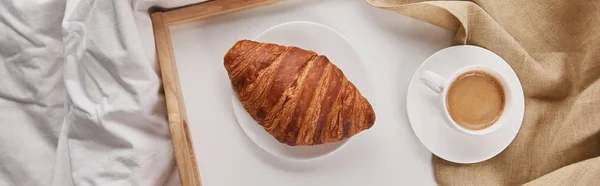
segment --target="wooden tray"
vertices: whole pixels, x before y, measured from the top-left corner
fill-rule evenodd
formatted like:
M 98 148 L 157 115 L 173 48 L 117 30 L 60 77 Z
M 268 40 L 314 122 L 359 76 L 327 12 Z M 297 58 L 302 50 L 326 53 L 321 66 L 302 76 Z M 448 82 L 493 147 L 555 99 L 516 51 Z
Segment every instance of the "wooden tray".
M 199 173 L 190 135 L 184 103 L 172 46 L 170 35 L 169 26 L 177 25 L 221 15 L 256 7 L 272 4 L 280 0 L 214 0 L 164 12 L 156 12 L 151 15 L 158 59 L 160 66 L 168 114 L 168 122 L 181 184 L 185 186 L 201 185 Z
M 198 24 L 197 21 L 206 21 L 213 25 L 215 20 L 227 22 L 249 16 L 272 14 L 277 15 L 286 10 L 307 8 L 304 12 L 321 11 L 302 4 L 324 4 L 321 6 L 331 6 L 336 3 L 343 4 L 342 10 L 347 14 L 352 11 L 366 11 L 377 15 L 367 18 L 373 21 L 373 25 L 365 25 L 363 21 L 355 21 L 363 25 L 345 24 L 335 27 L 350 35 L 351 42 L 360 36 L 344 30 L 376 27 L 382 31 L 375 34 L 386 34 L 385 37 L 373 37 L 377 42 L 367 43 L 363 41 L 357 42 L 364 45 L 356 48 L 363 59 L 368 58 L 383 62 L 375 64 L 367 63 L 372 71 L 387 71 L 391 68 L 399 70 L 380 73 L 392 77 L 372 77 L 374 91 L 371 95 L 381 97 L 388 100 L 371 102 L 378 115 L 378 120 L 368 137 L 370 141 L 363 139 L 357 139 L 356 145 L 349 144 L 348 151 L 355 152 L 369 150 L 378 153 L 393 155 L 400 160 L 391 160 L 387 162 L 376 161 L 382 157 L 365 157 L 365 163 L 375 162 L 380 166 L 406 166 L 411 169 L 390 168 L 381 170 L 399 170 L 398 174 L 403 175 L 396 177 L 407 181 L 391 181 L 386 183 L 402 183 L 414 185 L 434 184 L 431 163 L 431 155 L 415 138 L 406 119 L 405 109 L 399 105 L 405 105 L 405 91 L 401 90 L 408 85 L 409 77 L 425 58 L 439 49 L 449 46 L 452 34 L 442 29 L 393 13 L 366 6 L 362 0 L 344 1 L 339 0 L 327 1 L 287 1 L 276 7 L 263 7 L 261 11 L 247 14 L 235 14 L 217 18 L 214 17 L 252 8 L 274 4 L 280 0 L 215 0 L 162 12 L 156 12 L 151 15 L 156 45 L 167 105 L 169 126 L 177 165 L 182 185 L 202 185 L 195 152 L 200 154 L 207 151 L 194 151 L 194 146 L 200 141 L 193 141 L 194 125 L 208 125 L 212 123 L 189 122 L 185 104 L 196 107 L 199 103 L 187 96 L 185 101 L 180 78 L 196 78 L 189 74 L 181 76 L 178 66 L 189 73 L 190 63 L 189 57 L 180 59 L 175 51 L 172 36 L 173 29 L 177 31 L 202 28 L 206 24 Z M 304 14 L 291 18 L 279 18 L 265 22 L 276 22 L 300 20 L 316 21 L 328 25 L 328 21 L 337 21 L 334 19 L 328 20 L 330 16 Z M 268 164 L 270 156 L 253 145 L 248 138 L 244 145 L 253 146 L 251 151 L 261 157 L 261 161 Z M 224 34 L 236 32 L 257 32 L 274 25 L 264 26 L 256 19 L 252 24 L 261 25 L 261 28 L 233 28 L 241 30 L 234 31 L 228 30 Z M 300 172 L 312 170 L 301 166 L 283 167 L 284 172 L 295 171 Z M 373 47 L 373 43 L 379 43 L 385 53 L 361 52 Z M 388 176 L 379 176 L 375 173 L 370 173 L 367 180 L 395 179 Z M 338 166 L 343 162 L 364 161 L 356 157 L 329 164 Z M 391 93 L 397 94 L 397 97 L 389 98 L 390 94 L 379 91 L 378 87 L 387 87 Z M 392 143 L 369 148 L 367 144 L 380 144 L 372 139 L 380 139 L 384 142 Z M 405 149 L 395 150 L 391 154 L 385 148 L 400 146 Z M 396 64 L 388 59 L 402 59 L 407 61 L 402 64 Z M 187 52 L 193 51 L 194 45 L 188 44 L 179 48 L 186 48 Z M 199 167 L 203 169 L 220 169 L 221 167 Z M 239 172 L 231 173 L 231 179 L 235 179 Z M 314 181 L 303 184 L 321 184 L 322 182 Z M 241 138 L 246 138 L 242 132 L 237 131 Z M 283 184 L 288 185 L 302 184 L 300 182 Z M 197 59 L 198 63 L 207 62 L 203 59 Z M 251 161 L 247 159 L 238 159 L 234 161 Z M 270 165 L 276 171 L 278 165 Z M 344 159 L 336 154 L 333 158 Z M 393 42 L 397 42 L 403 45 L 395 46 Z M 393 86 L 382 85 L 394 82 Z M 366 182 L 381 185 L 376 181 Z M 258 181 L 248 185 L 254 185 L 262 182 Z M 187 61 L 177 64 L 176 58 L 180 61 Z M 214 173 L 202 176 L 212 177 Z M 222 64 L 222 61 L 209 61 Z M 219 170 L 220 174 L 227 171 Z M 372 133 L 378 133 L 378 137 Z M 343 150 L 339 154 L 344 154 Z

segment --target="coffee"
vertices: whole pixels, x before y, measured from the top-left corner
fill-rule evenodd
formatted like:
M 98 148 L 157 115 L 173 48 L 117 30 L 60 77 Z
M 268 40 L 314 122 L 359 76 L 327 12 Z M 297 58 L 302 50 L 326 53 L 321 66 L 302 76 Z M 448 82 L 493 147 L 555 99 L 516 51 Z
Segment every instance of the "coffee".
M 473 70 L 464 73 L 458 76 L 448 89 L 446 101 L 448 111 L 451 117 L 457 124 L 466 129 L 473 130 L 481 130 L 491 126 L 496 122 L 504 110 L 505 104 L 505 93 L 502 84 L 493 76 L 483 71 Z

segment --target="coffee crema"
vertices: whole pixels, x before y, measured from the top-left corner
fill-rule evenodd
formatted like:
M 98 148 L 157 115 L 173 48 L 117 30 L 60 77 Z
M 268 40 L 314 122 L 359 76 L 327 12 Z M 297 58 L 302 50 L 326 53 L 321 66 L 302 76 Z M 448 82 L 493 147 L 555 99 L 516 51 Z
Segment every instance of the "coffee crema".
M 446 101 L 448 112 L 454 121 L 463 128 L 471 130 L 481 130 L 490 127 L 496 122 L 503 112 L 505 105 L 505 93 L 502 84 L 493 76 L 484 71 L 474 70 L 472 71 L 468 71 L 458 76 L 450 86 L 448 91 Z

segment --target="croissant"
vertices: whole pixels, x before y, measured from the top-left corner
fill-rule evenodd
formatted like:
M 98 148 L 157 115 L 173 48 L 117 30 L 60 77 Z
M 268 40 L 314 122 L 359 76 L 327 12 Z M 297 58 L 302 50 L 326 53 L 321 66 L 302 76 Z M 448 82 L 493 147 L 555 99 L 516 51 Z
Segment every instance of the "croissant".
M 245 109 L 264 129 L 280 142 L 292 146 L 308 146 L 339 141 L 354 135 L 373 126 L 375 119 L 375 115 L 371 105 L 360 93 L 358 89 L 346 78 L 342 71 L 325 57 L 314 52 L 291 46 L 287 47 L 268 43 L 261 43 L 248 40 L 240 40 L 224 55 L 224 64 L 234 91 Z

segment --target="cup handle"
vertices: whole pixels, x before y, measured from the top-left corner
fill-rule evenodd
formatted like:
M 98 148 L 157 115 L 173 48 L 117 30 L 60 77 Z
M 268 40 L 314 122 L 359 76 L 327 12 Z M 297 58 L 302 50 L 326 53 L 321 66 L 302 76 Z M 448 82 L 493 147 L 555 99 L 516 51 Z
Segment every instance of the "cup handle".
M 447 80 L 441 76 L 436 73 L 429 71 L 423 71 L 421 75 L 420 79 L 427 87 L 431 89 L 437 93 L 441 93 L 444 89 L 446 85 L 445 85 Z

